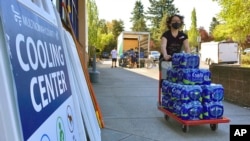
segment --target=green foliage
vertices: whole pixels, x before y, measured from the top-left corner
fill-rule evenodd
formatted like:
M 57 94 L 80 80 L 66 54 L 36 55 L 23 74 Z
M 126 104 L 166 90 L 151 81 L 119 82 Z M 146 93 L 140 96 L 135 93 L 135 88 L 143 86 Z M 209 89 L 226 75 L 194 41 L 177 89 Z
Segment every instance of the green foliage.
M 166 21 L 168 17 L 167 13 L 165 13 L 162 18 L 160 22 L 160 27 L 159 28 L 160 34 L 159 39 L 162 34 L 163 33 L 167 30 L 167 26 Z
M 199 33 L 197 29 L 197 23 L 196 12 L 195 7 L 192 12 L 191 21 L 191 26 L 189 32 L 188 30 L 188 35 L 190 47 L 196 47 L 198 46 L 198 42 L 197 39 L 199 35 Z
M 146 24 L 144 12 L 144 8 L 141 2 L 142 1 L 136 1 L 135 4 L 135 6 L 132 13 L 131 12 L 132 16 L 131 20 L 133 27 L 132 25 L 132 29 L 131 27 L 132 31 L 148 31 Z
M 98 34 L 97 43 L 97 47 L 101 52 L 105 51 L 110 52 L 115 46 L 116 48 L 117 41 L 117 37 L 114 36 L 118 36 L 123 30 L 123 22 L 121 21 L 113 20 L 112 23 L 107 22 L 103 19 L 99 21 Z
M 102 33 L 100 31 L 98 32 L 97 47 L 101 52 L 105 50 L 105 47 L 110 46 L 111 42 L 114 42 L 114 38 L 113 34 L 109 33 L 110 34 Z
M 228 25 L 220 24 L 218 25 L 217 25 L 213 31 L 213 36 L 215 41 L 220 41 L 225 40 L 229 38 L 230 38 L 231 30 L 229 27 L 226 26 Z
M 108 29 L 106 24 L 106 20 L 105 19 L 101 19 L 99 22 L 98 27 L 99 29 L 97 30 L 99 30 L 101 34 L 107 34 L 108 33 Z
M 160 22 L 162 19 L 164 15 L 165 14 L 172 15 L 178 13 L 179 13 L 179 12 L 178 8 L 175 8 L 174 3 L 173 5 L 174 0 L 149 0 L 150 4 L 150 7 L 148 7 L 147 15 L 147 19 L 150 21 L 152 28 L 159 28 L 160 24 Z
M 119 20 L 112 20 L 112 34 L 114 35 L 114 39 L 117 40 L 117 38 L 122 31 L 124 31 L 124 22 L 121 20 L 117 21 Z
M 213 30 L 214 30 L 216 26 L 220 24 L 220 23 L 215 16 L 214 18 L 213 16 L 212 21 L 209 28 L 209 33 L 211 34 Z
M 150 7 L 148 7 L 148 11 L 146 12 L 146 16 L 147 20 L 149 20 L 151 24 L 150 26 L 150 30 L 151 36 L 156 46 L 160 46 L 160 38 L 165 29 L 166 31 L 166 20 L 169 15 L 178 14 L 179 12 L 178 8 L 175 8 L 174 3 L 173 5 L 174 0 L 149 0 L 150 4 Z
M 97 43 L 97 47 L 102 53 L 103 51 L 110 52 L 115 46 L 116 48 L 117 42 L 117 37 L 123 30 L 124 32 L 123 21 L 119 20 L 112 20 L 112 22 L 106 22 L 106 21 L 102 19 L 99 21 L 98 32 Z
M 250 8 L 250 1 L 248 0 L 216 0 L 220 5 L 222 8 L 221 12 L 219 14 L 219 19 L 221 22 L 222 24 L 220 25 L 225 27 L 215 28 L 215 30 L 213 32 L 214 37 L 219 37 L 221 38 L 222 37 L 217 35 L 225 35 L 224 38 L 229 38 L 229 37 L 235 41 L 241 43 L 245 42 L 245 39 L 246 35 L 250 33 L 250 28 L 249 24 L 250 14 L 249 10 Z M 227 31 L 225 31 L 221 29 L 225 29 Z
M 112 23 L 107 22 L 103 19 L 99 20 L 98 15 L 98 10 L 96 5 L 95 0 L 89 0 L 87 1 L 87 5 L 88 21 L 87 19 L 88 25 L 88 47 L 89 55 L 92 56 L 96 48 L 100 50 L 100 52 L 104 51 L 108 51 L 108 52 L 115 47 L 116 47 L 117 39 L 118 35 L 123 31 L 124 31 L 124 24 L 122 20 L 112 20 Z
M 92 56 L 94 51 L 95 46 L 96 48 L 97 42 L 97 38 L 98 28 L 95 27 L 98 27 L 98 23 L 99 21 L 98 17 L 98 13 L 96 4 L 94 0 L 88 0 L 87 3 L 88 22 L 88 38 L 89 52 L 90 56 Z
M 154 41 L 156 46 L 159 47 L 160 45 L 160 39 L 162 35 L 167 29 L 166 21 L 167 19 L 167 14 L 166 12 L 163 16 L 163 17 L 160 22 L 159 27 L 160 28 L 151 28 L 151 35 Z
M 245 54 L 247 55 L 241 55 L 241 62 L 242 66 L 250 66 L 250 54 Z
M 136 21 L 133 23 L 133 25 L 131 29 L 133 30 L 131 31 L 139 31 L 144 32 L 148 31 L 146 24 L 146 23 L 143 17 L 141 18 L 140 18 Z

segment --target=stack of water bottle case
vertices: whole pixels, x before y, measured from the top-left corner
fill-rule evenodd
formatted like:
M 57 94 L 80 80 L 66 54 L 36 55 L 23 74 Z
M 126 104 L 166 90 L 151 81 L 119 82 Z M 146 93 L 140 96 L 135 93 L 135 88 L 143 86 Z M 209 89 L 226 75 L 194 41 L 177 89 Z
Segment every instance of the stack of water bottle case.
M 194 120 L 215 119 L 223 118 L 224 108 L 222 101 L 224 98 L 224 87 L 220 84 L 211 83 L 211 72 L 207 69 L 199 69 L 200 62 L 200 58 L 197 54 L 177 53 L 172 56 L 172 68 L 168 68 L 166 71 L 166 78 L 162 81 L 161 106 L 165 109 L 172 113 L 183 120 Z

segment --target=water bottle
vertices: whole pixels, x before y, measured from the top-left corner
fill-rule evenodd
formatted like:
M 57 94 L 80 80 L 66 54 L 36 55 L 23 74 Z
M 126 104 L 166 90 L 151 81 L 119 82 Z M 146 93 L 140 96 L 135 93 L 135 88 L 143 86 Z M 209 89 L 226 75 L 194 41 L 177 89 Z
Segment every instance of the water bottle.
M 217 102 L 211 101 L 213 102 L 207 102 L 203 103 L 203 115 L 204 119 L 218 119 L 223 117 L 224 109 L 224 107 L 221 101 Z
M 177 83 L 183 83 L 183 81 L 184 69 L 178 69 L 177 72 Z
M 191 103 L 190 101 L 191 107 L 189 111 L 189 119 L 192 120 L 199 120 L 203 119 L 203 108 L 202 104 L 198 101 L 192 101 Z
M 186 120 L 199 120 L 203 119 L 203 107 L 199 101 L 192 101 L 188 103 L 183 103 L 181 111 L 181 119 Z
M 172 67 L 175 68 L 180 68 L 180 62 L 182 55 L 182 53 L 174 53 L 172 56 Z
M 177 100 L 181 100 L 181 97 L 183 89 L 183 85 L 181 84 L 177 84 L 177 88 L 176 91 L 175 96 Z
M 169 95 L 165 95 L 162 97 L 162 101 L 161 106 L 166 109 L 168 110 L 169 108 L 168 107 L 170 100 L 171 102 L 171 97 Z
M 199 84 L 207 85 L 211 84 L 211 74 L 210 70 L 206 69 L 200 69 L 200 71 L 203 75 L 203 78 L 202 83 Z
M 188 58 L 188 68 L 197 68 L 198 69 L 199 68 L 200 60 L 199 56 L 196 54 L 190 54 Z
M 202 88 L 202 92 L 203 102 L 207 102 L 216 101 L 214 102 L 218 101 L 222 101 L 224 98 L 224 89 L 222 85 L 220 84 L 215 84 L 213 83 L 209 85 L 203 85 Z
M 211 72 L 207 69 L 197 69 L 189 68 L 187 69 L 178 69 L 176 75 L 177 75 L 177 79 L 176 82 L 178 82 L 179 84 L 179 82 L 183 83 L 187 85 L 196 85 L 194 84 L 201 85 L 206 85 L 211 84 Z
M 177 117 L 181 117 L 182 103 L 180 100 L 176 100 L 175 102 L 174 100 L 173 109 L 173 114 L 177 116 Z
M 191 100 L 195 101 L 199 101 L 202 102 L 202 98 L 201 93 L 202 95 L 202 90 L 201 86 L 197 85 L 189 85 L 191 86 L 187 86 L 189 87 L 188 94 Z
M 199 56 L 197 54 L 183 53 L 180 59 L 180 68 L 199 68 L 200 60 Z
M 184 104 L 185 103 L 192 101 L 198 101 L 202 102 L 202 90 L 201 86 L 197 85 L 185 85 L 187 86 L 183 86 L 181 93 L 181 100 Z
M 188 69 L 182 69 L 179 74 L 179 78 L 181 81 L 182 82 L 187 85 L 192 85 L 193 84 L 192 81 L 192 76 L 191 78 L 192 74 L 191 76 L 192 70 Z M 180 78 L 181 76 L 182 74 L 182 78 Z
M 184 68 L 183 69 L 189 68 L 188 63 L 189 65 L 188 59 L 189 61 L 188 57 L 189 59 L 190 54 L 184 53 L 182 53 L 180 60 L 180 68 Z
M 169 84 L 169 81 L 165 80 L 162 81 L 162 87 L 161 85 L 162 91 L 162 95 L 166 95 L 167 93 L 167 88 Z

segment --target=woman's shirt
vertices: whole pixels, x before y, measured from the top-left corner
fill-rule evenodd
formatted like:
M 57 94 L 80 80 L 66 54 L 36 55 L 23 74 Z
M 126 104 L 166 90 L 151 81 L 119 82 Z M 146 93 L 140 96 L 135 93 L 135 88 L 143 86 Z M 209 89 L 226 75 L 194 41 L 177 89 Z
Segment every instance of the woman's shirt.
M 165 32 L 164 32 L 162 36 L 162 39 L 164 36 L 167 40 L 167 47 L 166 45 L 167 54 L 172 56 L 175 53 L 180 53 L 182 48 L 183 42 L 184 40 L 188 39 L 188 36 L 184 33 L 180 31 L 179 31 L 177 36 L 175 38 L 172 34 L 170 30 L 169 30 Z

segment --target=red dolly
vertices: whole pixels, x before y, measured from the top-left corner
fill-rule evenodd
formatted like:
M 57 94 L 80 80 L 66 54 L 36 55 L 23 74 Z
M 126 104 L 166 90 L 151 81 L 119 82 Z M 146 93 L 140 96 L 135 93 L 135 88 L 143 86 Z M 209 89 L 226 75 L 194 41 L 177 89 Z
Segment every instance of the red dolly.
M 182 128 L 183 132 L 187 132 L 189 128 L 189 126 L 205 124 L 210 124 L 210 126 L 211 130 L 215 131 L 218 127 L 218 123 L 227 123 L 231 121 L 228 118 L 224 117 L 221 119 L 217 119 L 201 120 L 183 120 L 180 118 L 176 116 L 172 113 L 165 109 L 159 105 L 158 104 L 158 109 L 164 113 L 165 115 L 165 119 L 168 120 L 169 118 L 170 117 L 176 120 L 182 124 Z
M 213 131 L 217 130 L 219 122 L 220 123 L 229 123 L 230 121 L 231 120 L 225 117 L 219 119 L 197 120 L 183 120 L 175 115 L 174 114 L 163 107 L 160 105 L 162 105 L 161 100 L 161 84 L 163 80 L 162 79 L 161 67 L 159 67 L 159 82 L 158 97 L 158 110 L 159 110 L 165 114 L 165 118 L 167 121 L 170 117 L 176 120 L 180 123 L 182 124 L 182 128 L 183 132 L 187 132 L 189 130 L 189 126 L 199 125 L 204 124 L 209 124 L 212 131 Z M 159 66 L 160 66 L 161 62 L 160 60 Z

